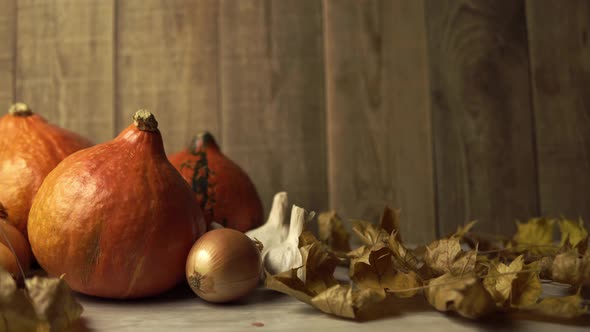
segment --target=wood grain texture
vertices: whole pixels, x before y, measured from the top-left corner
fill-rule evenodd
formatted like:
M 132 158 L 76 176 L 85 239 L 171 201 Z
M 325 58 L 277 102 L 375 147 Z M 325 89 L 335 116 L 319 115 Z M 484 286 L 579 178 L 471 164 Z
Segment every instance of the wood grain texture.
M 439 228 L 442 234 L 456 230 L 457 225 L 473 219 L 479 220 L 478 230 L 509 235 L 514 229 L 514 219 L 537 215 L 538 211 L 535 156 L 534 152 L 526 26 L 523 1 L 508 0 L 496 1 L 450 1 L 428 0 L 426 7 L 426 20 L 428 24 L 429 46 L 432 80 L 432 106 L 435 150 Z
M 222 128 L 222 150 L 244 168 L 253 180 L 268 212 L 274 193 L 284 190 L 289 192 L 291 202 L 311 210 L 324 210 L 327 206 L 325 121 L 321 2 L 313 0 L 258 1 L 254 0 L 234 1 L 220 1 L 220 57 Z
M 132 122 L 132 116 L 139 108 L 147 108 L 154 113 L 159 123 L 167 153 L 173 153 L 185 148 L 193 135 L 202 130 L 209 130 L 214 136 L 220 133 L 218 118 L 218 40 L 217 27 L 218 1 L 214 0 L 193 1 L 189 0 L 130 0 L 117 2 L 117 57 L 117 131 L 122 130 Z
M 16 44 L 16 0 L 0 0 L 0 83 L 0 116 L 5 114 L 10 104 L 14 102 L 15 68 Z
M 401 230 L 405 239 L 417 244 L 435 238 L 436 227 L 431 132 L 429 76 L 423 1 L 385 1 L 326 0 L 324 4 L 326 43 L 327 98 L 330 205 L 344 216 L 378 221 L 385 204 L 402 209 Z
M 590 185 L 590 96 L 587 89 L 590 84 L 590 2 L 582 0 L 564 2 L 544 1 L 527 1 L 527 22 L 529 35 L 533 97 L 536 125 L 536 133 L 541 213 L 548 216 L 558 216 L 562 215 L 572 218 L 583 217 L 586 221 L 590 220 L 590 207 L 586 193 Z
M 84 1 L 66 0 L 18 0 L 17 28 L 18 34 L 16 92 L 17 99 L 27 103 L 36 111 L 51 121 L 88 137 L 98 142 L 112 138 L 113 130 L 113 66 L 114 8 L 113 1 L 93 0 Z

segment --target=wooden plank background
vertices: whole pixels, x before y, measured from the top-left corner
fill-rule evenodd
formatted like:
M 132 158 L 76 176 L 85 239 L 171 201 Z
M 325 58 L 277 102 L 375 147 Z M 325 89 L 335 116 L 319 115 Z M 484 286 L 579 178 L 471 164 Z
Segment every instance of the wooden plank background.
M 0 8 L 3 8 L 0 12 L 0 102 L 0 106 L 7 109 L 12 101 L 15 99 L 15 79 L 16 33 L 16 0 L 0 0 Z
M 111 138 L 114 129 L 113 120 L 115 112 L 113 94 L 114 89 L 113 68 L 114 9 L 112 1 L 92 0 L 79 1 L 73 0 L 58 1 L 54 0 L 18 0 L 16 14 L 16 89 L 15 98 L 29 104 L 31 108 L 56 123 L 85 135 L 95 141 L 103 141 Z
M 379 1 L 332 0 L 324 2 L 325 49 L 326 53 L 329 177 L 330 206 L 344 215 L 377 219 L 385 204 L 402 207 L 404 219 L 408 222 L 402 224 L 402 233 L 413 234 L 413 240 L 421 242 L 433 238 L 436 233 L 431 133 L 431 123 L 426 33 L 423 1 L 387 0 Z M 412 37 L 406 35 L 411 31 Z
M 455 231 L 457 222 L 476 219 L 481 221 L 480 229 L 492 233 L 511 231 L 515 228 L 513 219 L 536 215 L 538 211 L 537 203 L 535 161 L 530 95 L 528 51 L 524 4 L 523 0 L 469 1 L 440 0 L 427 2 L 426 17 L 429 34 L 429 50 L 432 79 L 431 89 L 433 98 L 432 107 L 436 161 L 438 216 L 440 230 L 444 233 Z
M 587 90 L 590 83 L 590 2 L 584 0 L 568 1 L 566 5 L 551 1 L 537 1 L 527 0 L 527 26 L 529 31 L 531 68 L 531 84 L 533 95 L 538 167 L 540 204 L 542 214 L 560 214 L 590 218 L 590 203 L 585 193 L 590 186 L 590 95 Z
M 293 202 L 313 210 L 337 209 L 344 218 L 376 220 L 386 203 L 402 209 L 402 230 L 409 241 L 423 242 L 455 229 L 457 225 L 476 218 L 483 232 L 511 233 L 515 220 L 538 215 L 590 218 L 590 207 L 586 193 L 590 183 L 590 98 L 585 90 L 590 82 L 590 6 L 587 1 L 513 0 L 486 1 L 454 0 L 83 0 L 0 0 L 0 106 L 7 109 L 11 102 L 24 101 L 49 120 L 103 143 L 131 123 L 131 114 L 139 108 L 151 108 L 159 120 L 168 154 L 182 149 L 194 134 L 205 129 L 215 134 L 223 150 L 252 176 L 268 211 L 274 192 L 288 190 Z

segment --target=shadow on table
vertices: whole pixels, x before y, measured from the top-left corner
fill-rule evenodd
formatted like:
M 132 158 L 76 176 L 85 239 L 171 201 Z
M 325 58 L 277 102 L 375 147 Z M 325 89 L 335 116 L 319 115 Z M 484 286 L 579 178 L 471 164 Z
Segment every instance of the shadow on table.
M 482 318 L 475 320 L 471 320 L 460 316 L 453 312 L 449 312 L 445 313 L 439 312 L 439 314 L 446 316 L 448 319 L 465 326 L 471 327 L 476 330 L 489 332 L 518 330 L 523 325 L 536 322 L 541 323 L 549 323 L 563 325 L 583 327 L 590 327 L 590 314 L 579 317 L 575 319 L 558 319 L 527 312 L 517 312 L 509 314 L 498 313 Z M 399 318 L 403 316 L 424 313 L 438 313 L 427 302 L 422 296 L 417 296 L 412 298 L 402 299 L 393 298 L 390 302 L 381 306 L 381 312 L 374 312 L 375 316 L 372 320 L 377 320 L 391 318 Z M 321 312 L 309 305 L 302 305 L 297 311 L 303 314 L 321 314 Z M 328 316 L 332 318 L 344 320 L 352 322 L 362 322 L 363 320 L 356 321 L 331 315 Z M 394 310 L 387 309 L 394 308 Z
M 155 304 L 176 302 L 189 301 L 200 301 L 212 305 L 217 305 L 206 302 L 193 293 L 188 284 L 181 284 L 175 288 L 161 295 L 149 298 L 120 300 L 116 299 L 107 299 L 85 295 L 80 293 L 76 293 L 76 297 L 80 299 L 83 303 L 99 303 L 121 305 L 134 305 L 139 303 L 146 304 Z M 270 302 L 287 297 L 279 293 L 266 289 L 262 286 L 259 286 L 254 292 L 242 299 L 237 301 L 218 305 L 228 306 L 237 306 Z
M 97 330 L 89 328 L 86 319 L 82 317 L 72 324 L 66 331 L 67 332 L 92 332 Z
M 432 308 L 422 296 L 416 296 L 415 297 L 402 299 L 393 297 L 391 297 L 384 303 L 380 303 L 379 306 L 371 308 L 371 319 L 365 319 L 361 318 L 357 320 L 353 320 L 331 315 L 329 316 L 335 319 L 339 319 L 352 322 L 372 321 L 389 318 L 398 318 L 405 315 L 411 315 L 426 312 L 432 312 Z M 322 314 L 319 310 L 309 305 L 301 305 L 303 306 L 296 311 L 303 314 Z
M 587 315 L 573 319 L 563 319 L 553 318 L 532 313 L 524 312 L 513 312 L 515 313 L 507 314 L 497 313 L 481 319 L 475 320 L 470 320 L 452 313 L 446 315 L 452 320 L 481 331 L 488 331 L 492 332 L 508 330 L 508 331 L 517 330 L 525 325 L 536 322 L 541 323 L 547 323 L 571 326 L 584 327 L 590 327 L 590 315 Z

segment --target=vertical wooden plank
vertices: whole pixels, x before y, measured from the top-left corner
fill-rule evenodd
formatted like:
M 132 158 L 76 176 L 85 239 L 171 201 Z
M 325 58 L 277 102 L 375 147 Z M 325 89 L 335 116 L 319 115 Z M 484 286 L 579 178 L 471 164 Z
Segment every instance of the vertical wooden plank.
M 441 234 L 453 231 L 457 225 L 472 219 L 479 220 L 478 230 L 506 234 L 513 232 L 515 219 L 529 217 L 538 213 L 535 155 L 534 155 L 526 24 L 524 14 L 524 4 L 523 0 L 471 1 L 427 0 L 426 19 L 428 27 L 433 99 L 432 103 L 439 223 Z
M 94 0 L 81 1 L 71 0 L 19 0 L 17 11 L 17 88 L 16 97 L 53 122 L 82 134 L 96 141 L 103 141 L 111 138 L 113 133 L 113 39 L 114 5 L 113 1 Z
M 0 0 L 0 29 L 0 116 L 6 113 L 10 104 L 14 102 L 15 59 L 16 53 L 15 41 L 16 31 L 16 0 Z
M 431 133 L 429 75 L 423 1 L 385 0 L 381 1 L 325 0 L 324 5 L 326 48 L 329 161 L 330 205 L 346 217 L 378 220 L 385 204 L 402 208 L 401 230 L 405 239 L 415 243 L 427 241 L 435 237 L 436 229 Z
M 325 123 L 321 2 L 314 0 L 261 1 L 255 0 L 233 1 L 220 1 L 220 44 L 221 103 L 223 126 L 223 150 L 250 174 L 268 211 L 274 193 L 281 190 L 288 190 L 292 202 L 308 209 L 319 210 L 327 208 Z
M 157 116 L 167 152 L 172 153 L 184 148 L 192 136 L 199 131 L 208 130 L 215 135 L 219 135 L 218 89 L 217 0 L 192 1 L 188 0 L 130 0 L 117 2 L 117 25 L 118 29 L 117 50 L 117 129 L 120 131 L 131 123 L 133 113 L 140 108 L 148 108 Z
M 541 211 L 543 215 L 554 216 L 564 215 L 572 218 L 583 217 L 586 221 L 590 220 L 590 207 L 586 193 L 590 187 L 590 96 L 587 91 L 590 80 L 590 46 L 589 42 L 590 24 L 590 2 L 582 0 L 561 2 L 543 1 L 527 1 L 527 18 L 529 37 L 535 116 Z

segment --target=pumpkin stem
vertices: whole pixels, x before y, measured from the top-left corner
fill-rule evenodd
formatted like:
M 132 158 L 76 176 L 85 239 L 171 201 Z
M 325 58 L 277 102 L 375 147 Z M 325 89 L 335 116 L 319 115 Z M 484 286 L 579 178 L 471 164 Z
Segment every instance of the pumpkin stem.
M 207 148 L 219 149 L 219 148 L 215 139 L 211 133 L 207 131 L 204 131 L 197 134 L 192 140 L 190 145 L 189 150 L 194 154 Z
M 15 116 L 29 116 L 33 114 L 32 110 L 31 110 L 27 104 L 20 102 L 18 102 L 14 104 L 9 108 L 9 114 Z
M 152 113 L 144 109 L 141 109 L 136 112 L 133 117 L 134 123 L 137 128 L 142 131 L 158 131 L 158 123 Z

